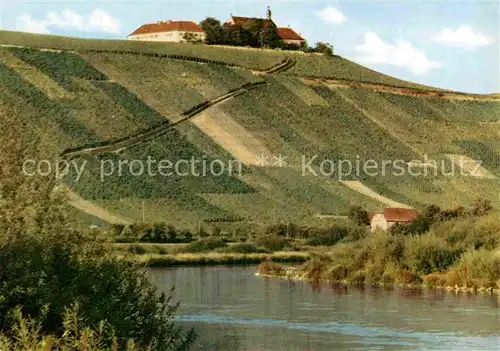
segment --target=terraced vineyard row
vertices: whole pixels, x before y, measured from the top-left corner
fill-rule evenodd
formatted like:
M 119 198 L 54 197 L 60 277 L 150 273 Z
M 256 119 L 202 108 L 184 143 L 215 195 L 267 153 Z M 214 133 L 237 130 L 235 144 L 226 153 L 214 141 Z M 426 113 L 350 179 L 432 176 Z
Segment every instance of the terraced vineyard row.
M 259 82 L 255 83 L 249 83 L 242 87 L 213 100 L 205 102 L 192 108 L 184 113 L 182 118 L 173 122 L 167 121 L 161 123 L 161 124 L 151 128 L 149 130 L 119 139 L 120 140 L 107 141 L 95 147 L 83 147 L 64 151 L 61 155 L 66 158 L 71 158 L 82 155 L 100 153 L 107 153 L 116 151 L 120 151 L 145 142 L 149 140 L 160 136 L 169 132 L 176 126 L 193 118 L 208 108 L 216 105 L 224 101 L 242 94 L 267 84 L 266 82 Z

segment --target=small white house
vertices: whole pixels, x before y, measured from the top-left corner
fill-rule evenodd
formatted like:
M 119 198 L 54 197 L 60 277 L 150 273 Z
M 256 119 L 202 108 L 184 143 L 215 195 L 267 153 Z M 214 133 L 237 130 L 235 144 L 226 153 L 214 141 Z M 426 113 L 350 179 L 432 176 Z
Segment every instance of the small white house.
M 191 21 L 159 21 L 156 23 L 144 24 L 137 29 L 128 36 L 128 40 L 152 41 L 181 43 L 185 41 L 184 36 L 187 33 L 191 33 L 194 39 L 202 41 L 205 39 L 205 33 L 199 25 Z
M 386 208 L 381 212 L 369 213 L 371 230 L 373 232 L 379 229 L 386 231 L 391 227 L 397 223 L 403 224 L 412 222 L 418 217 L 418 212 L 412 209 L 404 208 Z

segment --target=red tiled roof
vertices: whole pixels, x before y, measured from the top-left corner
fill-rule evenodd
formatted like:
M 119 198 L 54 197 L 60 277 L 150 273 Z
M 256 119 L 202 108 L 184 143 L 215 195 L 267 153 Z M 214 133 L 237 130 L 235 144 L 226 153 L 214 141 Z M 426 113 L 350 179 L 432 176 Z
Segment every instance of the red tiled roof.
M 304 40 L 300 35 L 295 32 L 292 28 L 280 27 L 281 28 L 277 28 L 277 32 L 280 37 L 284 40 Z
M 134 35 L 154 33 L 169 32 L 173 31 L 194 32 L 199 32 L 204 33 L 203 29 L 197 24 L 191 21 L 160 21 L 156 23 L 145 24 L 140 27 L 133 32 L 129 35 Z
M 267 28 L 271 25 L 276 26 L 274 22 L 272 20 L 263 18 L 247 17 L 235 16 L 231 16 L 232 19 L 235 25 L 243 25 L 247 22 L 253 20 L 259 20 L 263 21 L 264 28 Z
M 416 219 L 417 215 L 418 217 L 418 212 L 412 209 L 402 208 L 385 208 L 383 213 L 384 215 L 385 220 L 389 222 L 411 222 Z
M 263 18 L 249 17 L 235 16 L 231 16 L 232 19 L 235 24 L 243 25 L 244 24 L 249 21 L 254 20 L 260 20 L 265 21 L 263 22 L 268 25 L 271 23 L 275 24 L 274 23 L 272 20 Z

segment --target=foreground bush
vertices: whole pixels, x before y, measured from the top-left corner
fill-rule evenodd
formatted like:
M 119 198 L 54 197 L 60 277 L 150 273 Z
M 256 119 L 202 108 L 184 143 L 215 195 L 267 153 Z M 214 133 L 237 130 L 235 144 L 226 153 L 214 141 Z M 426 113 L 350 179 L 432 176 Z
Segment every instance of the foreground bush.
M 165 294 L 159 294 L 135 265 L 121 261 L 108 251 L 95 235 L 76 231 L 68 220 L 64 193 L 60 191 L 55 180 L 26 178 L 18 167 L 22 162 L 20 147 L 24 145 L 21 138 L 16 138 L 14 133 L 0 152 L 0 328 L 3 345 L 0 349 L 10 349 L 4 344 L 13 343 L 12 347 L 25 347 L 21 343 L 35 335 L 48 341 L 50 335 L 59 340 L 65 340 L 68 325 L 67 310 L 78 305 L 79 326 L 86 330 L 86 335 L 90 338 L 90 331 L 100 331 L 99 341 L 101 349 L 110 349 L 114 343 L 121 349 L 125 349 L 130 340 L 139 348 L 150 348 L 156 350 L 186 350 L 193 341 L 193 332 L 185 333 L 172 323 L 177 307 Z M 29 317 L 36 326 L 24 330 L 18 316 Z M 37 350 L 36 340 L 31 340 L 28 350 Z M 90 342 L 86 348 L 81 348 L 73 345 L 66 350 L 91 349 Z M 20 330 L 24 335 L 22 340 L 18 338 Z M 43 350 L 52 350 L 50 346 L 44 346 Z
M 406 244 L 405 261 L 410 268 L 415 272 L 426 274 L 428 274 L 446 269 L 452 266 L 460 257 L 463 250 L 460 248 L 453 248 L 445 240 L 430 233 L 426 235 L 417 237 L 410 237 Z
M 472 250 L 464 253 L 457 265 L 451 268 L 446 274 L 446 285 L 451 286 L 461 286 L 477 288 L 479 287 L 500 289 L 500 250 L 492 251 L 488 251 L 481 249 L 483 250 Z
M 8 336 L 0 333 L 0 350 L 31 351 L 54 351 L 58 350 L 63 351 L 75 350 L 104 351 L 117 350 L 118 346 L 117 340 L 113 339 L 111 346 L 105 340 L 102 335 L 111 329 L 108 324 L 103 320 L 98 329 L 92 329 L 83 325 L 83 321 L 78 312 L 78 306 L 75 305 L 73 309 L 67 309 L 64 315 L 62 336 L 58 337 L 54 335 L 45 335 L 41 334 L 41 327 L 37 321 L 29 318 L 24 317 L 19 309 L 15 310 L 14 314 L 16 319 L 12 329 L 12 333 Z M 133 339 L 128 339 L 125 350 L 130 351 L 149 350 L 152 348 L 141 348 L 136 345 Z
M 115 258 L 104 250 L 99 244 L 91 244 L 93 238 L 75 233 L 40 233 L 33 235 L 25 233 L 19 235 L 0 235 L 1 248 L 0 253 L 0 329 L 8 334 L 13 332 L 12 326 L 14 322 L 13 307 L 20 306 L 22 313 L 37 319 L 40 324 L 41 332 L 59 335 L 63 334 L 64 310 L 77 302 L 84 318 L 84 327 L 95 328 L 104 320 L 109 323 L 111 330 L 103 335 L 103 340 L 109 344 L 115 336 L 119 344 L 123 346 L 128 339 L 132 338 L 141 347 L 151 346 L 157 350 L 184 349 L 189 345 L 192 338 L 191 334 L 185 335 L 172 322 L 173 316 L 177 309 L 164 294 L 159 295 L 143 274 L 138 273 L 137 267 Z

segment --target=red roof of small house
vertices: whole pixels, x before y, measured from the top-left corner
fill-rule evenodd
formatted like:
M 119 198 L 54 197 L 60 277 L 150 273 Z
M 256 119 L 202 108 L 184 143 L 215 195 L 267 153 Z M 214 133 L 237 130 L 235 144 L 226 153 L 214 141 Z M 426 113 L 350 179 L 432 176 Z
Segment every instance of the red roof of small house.
M 385 208 L 383 213 L 384 217 L 387 222 L 403 222 L 407 223 L 411 222 L 416 219 L 417 215 L 418 217 L 418 213 L 416 210 L 405 208 Z
M 197 24 L 191 21 L 160 21 L 156 23 L 145 24 L 141 26 L 129 35 L 134 35 L 154 33 L 170 32 L 174 31 L 191 32 L 197 32 L 204 33 L 203 29 Z
M 277 32 L 280 37 L 284 40 L 299 40 L 304 41 L 304 39 L 291 28 L 281 27 L 279 28 L 277 28 Z

